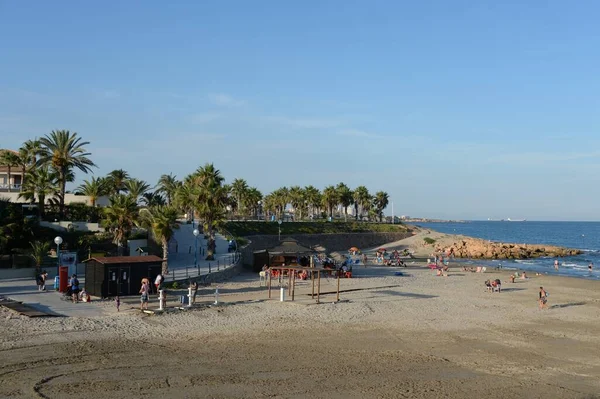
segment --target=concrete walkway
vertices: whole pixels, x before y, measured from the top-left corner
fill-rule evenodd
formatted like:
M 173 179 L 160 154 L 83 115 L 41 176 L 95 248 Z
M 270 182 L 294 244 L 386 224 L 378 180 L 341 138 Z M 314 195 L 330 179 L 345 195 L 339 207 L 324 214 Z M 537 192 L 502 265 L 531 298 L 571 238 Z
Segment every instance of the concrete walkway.
M 22 302 L 35 308 L 43 312 L 51 313 L 57 315 L 73 317 L 73 316 L 84 317 L 99 317 L 105 315 L 104 308 L 91 303 L 75 303 L 61 299 L 62 294 L 54 291 L 52 285 L 47 286 L 48 291 L 44 292 L 38 291 L 37 285 L 33 279 L 9 279 L 5 280 L 0 280 L 0 296 Z

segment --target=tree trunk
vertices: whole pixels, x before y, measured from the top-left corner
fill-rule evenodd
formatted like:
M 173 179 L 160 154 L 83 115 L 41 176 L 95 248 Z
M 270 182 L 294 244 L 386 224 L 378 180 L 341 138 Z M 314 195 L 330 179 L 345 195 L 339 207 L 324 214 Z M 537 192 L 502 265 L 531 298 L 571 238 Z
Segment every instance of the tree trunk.
M 22 176 L 21 181 L 20 192 L 24 191 L 23 190 L 23 187 L 25 183 L 25 179 L 26 169 L 24 165 L 22 168 Z
M 208 238 L 207 249 L 207 253 L 206 260 L 214 260 L 215 244 L 215 236 L 214 229 L 212 223 L 212 221 L 207 221 Z
M 61 193 L 59 200 L 59 213 L 61 220 L 61 222 L 64 218 L 65 195 L 66 191 L 66 173 L 63 169 L 60 172 L 60 183 L 59 181 Z
M 43 218 L 45 209 L 45 196 L 43 195 L 39 195 L 38 193 L 38 213 L 40 220 Z
M 358 203 L 355 202 L 354 206 L 355 208 L 355 220 L 358 221 Z
M 162 274 L 165 275 L 168 273 L 168 244 L 167 240 L 163 237 L 161 241 L 162 243 L 163 256 L 162 265 Z
M 348 216 L 347 209 L 348 208 L 346 205 L 344 208 L 345 222 L 347 222 L 347 214 Z
M 10 164 L 7 165 L 8 171 L 8 192 L 10 192 L 12 191 L 11 180 L 11 175 L 12 173 Z

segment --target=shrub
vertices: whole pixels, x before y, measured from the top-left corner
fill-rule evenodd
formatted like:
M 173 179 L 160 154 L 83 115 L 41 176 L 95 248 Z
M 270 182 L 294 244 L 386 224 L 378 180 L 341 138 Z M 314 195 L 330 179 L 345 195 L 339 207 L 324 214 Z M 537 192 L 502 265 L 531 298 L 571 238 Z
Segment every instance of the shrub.
M 425 243 L 430 245 L 435 243 L 436 241 L 436 240 L 429 237 L 426 237 L 423 239 Z

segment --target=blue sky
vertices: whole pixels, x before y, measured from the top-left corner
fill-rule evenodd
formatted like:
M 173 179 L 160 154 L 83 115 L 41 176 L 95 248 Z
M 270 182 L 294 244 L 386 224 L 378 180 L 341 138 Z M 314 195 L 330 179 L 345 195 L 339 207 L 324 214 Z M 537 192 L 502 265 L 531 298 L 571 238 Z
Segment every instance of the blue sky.
M 229 181 L 240 176 L 265 193 L 283 185 L 314 185 L 320 188 L 342 181 L 352 187 L 365 184 L 371 191 L 384 190 L 390 194 L 396 214 L 459 219 L 520 218 L 543 220 L 600 220 L 599 196 L 600 154 L 600 51 L 599 3 L 591 1 L 564 2 L 514 1 L 428 1 L 424 2 L 368 1 L 234 1 L 20 2 L 0 0 L 0 147 L 18 148 L 23 141 L 61 128 L 77 132 L 88 141 L 99 176 L 119 167 L 154 184 L 161 174 L 172 172 L 181 178 L 206 162 L 214 162 Z

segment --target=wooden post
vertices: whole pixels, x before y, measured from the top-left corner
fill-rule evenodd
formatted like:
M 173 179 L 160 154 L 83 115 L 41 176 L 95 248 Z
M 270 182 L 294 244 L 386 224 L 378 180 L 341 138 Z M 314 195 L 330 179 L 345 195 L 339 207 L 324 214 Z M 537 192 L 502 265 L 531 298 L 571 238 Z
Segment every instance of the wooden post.
M 338 272 L 337 285 L 337 295 L 336 302 L 339 302 L 340 298 L 339 299 L 340 280 L 340 276 Z
M 272 270 L 269 269 L 268 272 L 268 298 L 271 299 L 271 280 Z
M 296 276 L 295 272 L 293 276 L 292 287 L 292 301 L 294 301 L 295 287 L 295 282 Z
M 314 277 L 314 271 L 311 271 L 311 276 L 312 290 L 311 299 L 314 299 L 315 280 Z
M 320 303 L 320 286 L 321 274 L 319 270 L 318 272 L 318 276 L 317 293 L 317 303 Z
M 289 269 L 288 272 L 288 296 L 291 296 L 292 290 L 292 285 L 291 287 L 292 281 L 292 275 L 295 274 L 293 270 L 291 269 Z

